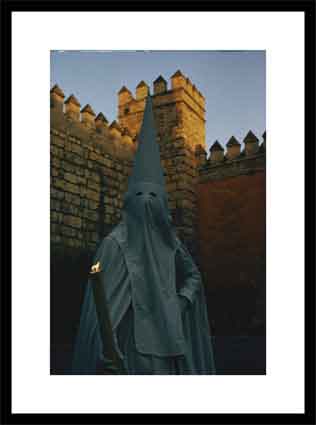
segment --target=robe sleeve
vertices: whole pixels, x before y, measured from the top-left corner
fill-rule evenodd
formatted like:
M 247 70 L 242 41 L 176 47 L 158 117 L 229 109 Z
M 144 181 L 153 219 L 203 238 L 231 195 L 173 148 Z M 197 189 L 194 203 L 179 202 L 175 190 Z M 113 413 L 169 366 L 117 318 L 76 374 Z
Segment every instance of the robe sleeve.
M 177 273 L 181 280 L 180 287 L 178 291 L 178 295 L 183 296 L 192 304 L 194 303 L 197 293 L 200 291 L 202 283 L 201 282 L 201 275 L 190 254 L 183 244 L 180 243 L 176 253 L 176 265 Z
M 95 254 L 93 261 L 94 264 L 99 261 L 102 269 L 108 269 L 114 266 L 118 258 L 120 258 L 119 246 L 113 237 L 109 237 L 104 238 L 100 244 Z
M 102 358 L 102 345 L 96 311 L 92 286 L 92 281 L 88 279 L 81 311 L 79 326 L 78 332 L 75 341 L 72 366 L 72 374 L 95 374 L 98 361 Z M 114 280 L 121 279 L 121 276 L 125 269 L 121 267 L 122 257 L 118 244 L 113 238 L 106 237 L 100 245 L 93 259 L 93 264 L 100 260 L 101 269 L 105 270 L 107 285 L 110 289 Z

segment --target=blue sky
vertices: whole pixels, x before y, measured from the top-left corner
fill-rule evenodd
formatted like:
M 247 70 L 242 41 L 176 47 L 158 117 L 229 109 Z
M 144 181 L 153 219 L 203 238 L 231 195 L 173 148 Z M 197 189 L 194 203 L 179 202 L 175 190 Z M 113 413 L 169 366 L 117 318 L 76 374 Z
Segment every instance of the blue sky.
M 116 119 L 117 111 L 117 93 L 124 84 L 133 94 L 138 83 L 143 79 L 152 88 L 153 81 L 161 74 L 166 80 L 170 89 L 170 77 L 178 69 L 195 84 L 206 98 L 206 141 L 208 148 L 216 139 L 224 146 L 233 134 L 240 142 L 250 129 L 260 138 L 266 127 L 266 74 L 265 51 L 51 51 L 51 86 L 56 83 L 62 88 L 66 97 L 74 93 L 83 107 L 88 102 L 96 113 L 103 112 L 109 121 Z

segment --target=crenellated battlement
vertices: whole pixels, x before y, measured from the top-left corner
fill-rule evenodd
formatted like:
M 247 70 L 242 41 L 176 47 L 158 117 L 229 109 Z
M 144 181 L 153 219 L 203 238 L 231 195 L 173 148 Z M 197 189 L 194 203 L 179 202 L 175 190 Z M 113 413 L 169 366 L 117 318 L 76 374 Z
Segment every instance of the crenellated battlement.
M 205 145 L 205 100 L 202 94 L 192 82 L 179 69 L 170 78 L 169 82 L 160 74 L 152 83 L 153 87 L 152 94 L 154 113 L 158 131 L 159 137 L 172 138 L 174 133 L 180 130 L 189 145 L 193 148 L 199 144 Z M 136 137 L 139 132 L 145 105 L 145 98 L 150 91 L 150 87 L 143 79 L 136 87 L 134 96 L 130 89 L 124 86 L 118 91 L 118 122 L 123 127 L 127 127 L 131 133 L 132 137 Z
M 123 127 L 115 120 L 110 124 L 102 112 L 96 114 L 90 104 L 87 104 L 81 108 L 81 104 L 74 94 L 69 95 L 66 100 L 63 91 L 56 83 L 50 91 L 51 121 L 51 127 L 63 134 L 69 132 L 80 140 L 84 144 L 93 142 L 99 146 L 102 151 L 110 154 L 122 159 L 132 160 L 136 147 L 135 141 L 128 130 Z M 124 90 L 120 94 L 125 96 L 129 93 Z
M 205 112 L 205 98 L 195 85 L 179 70 L 170 77 L 169 84 L 169 89 L 167 79 L 166 81 L 162 75 L 158 76 L 156 80 L 153 81 L 153 96 L 159 96 L 173 93 L 174 94 L 179 94 L 176 96 L 177 100 L 185 100 L 184 92 L 194 103 L 199 113 Z M 131 102 L 142 101 L 150 91 L 150 86 L 143 80 L 137 84 L 135 91 L 135 95 L 133 95 L 132 91 L 125 86 L 123 86 L 118 92 L 118 102 L 119 108 L 126 105 Z M 181 97 L 178 92 L 183 92 Z
M 226 142 L 226 151 L 223 146 L 216 140 L 209 149 L 209 154 L 207 157 L 207 152 L 200 146 L 196 151 L 196 155 L 199 159 L 199 172 L 201 181 L 204 181 L 208 179 L 219 178 L 243 174 L 255 170 L 253 169 L 261 170 L 265 169 L 266 139 L 266 132 L 263 133 L 262 137 L 263 141 L 260 143 L 258 138 L 250 129 L 243 140 L 244 147 L 241 151 L 241 144 L 234 135 Z
M 183 89 L 196 103 L 196 104 L 200 106 L 200 108 L 204 110 L 205 106 L 205 98 L 197 88 L 195 84 L 192 83 L 189 78 L 184 75 L 180 70 L 178 70 L 172 75 L 171 80 L 171 86 L 172 90 Z
M 129 102 L 133 99 L 133 96 L 129 89 L 128 89 L 124 86 L 118 91 L 119 104 L 125 104 Z

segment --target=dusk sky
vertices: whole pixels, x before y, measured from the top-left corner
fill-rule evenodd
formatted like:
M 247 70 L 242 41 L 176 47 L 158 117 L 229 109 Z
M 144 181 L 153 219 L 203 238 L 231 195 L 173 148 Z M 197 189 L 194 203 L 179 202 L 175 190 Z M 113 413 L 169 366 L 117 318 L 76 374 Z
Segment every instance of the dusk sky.
M 264 51 L 80 51 L 51 51 L 51 86 L 57 83 L 62 89 L 67 97 L 71 94 L 75 95 L 83 107 L 88 102 L 96 113 L 103 112 L 109 122 L 117 118 L 117 93 L 124 84 L 134 94 L 137 85 L 142 79 L 149 85 L 153 94 L 153 81 L 160 75 L 167 79 L 169 89 L 171 85 L 170 77 L 178 69 L 196 85 L 206 99 L 206 141 L 208 148 L 216 139 L 224 146 L 233 134 L 241 142 L 250 129 L 262 140 L 262 134 L 266 129 L 266 68 Z

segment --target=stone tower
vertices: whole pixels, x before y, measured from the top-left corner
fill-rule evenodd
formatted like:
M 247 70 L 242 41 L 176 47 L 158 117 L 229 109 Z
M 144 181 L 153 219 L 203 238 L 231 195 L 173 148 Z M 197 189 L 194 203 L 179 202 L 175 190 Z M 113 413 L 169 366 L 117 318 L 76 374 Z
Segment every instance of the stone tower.
M 202 157 L 206 158 L 205 145 L 205 99 L 195 85 L 178 70 L 171 78 L 171 88 L 168 89 L 168 82 L 160 75 L 153 83 L 153 92 L 152 96 L 154 112 L 161 155 L 162 164 L 165 172 L 167 189 L 169 197 L 169 206 L 179 235 L 186 243 L 194 254 L 195 249 L 196 215 L 196 187 L 198 175 L 198 167 Z M 142 80 L 136 87 L 135 98 L 129 89 L 123 86 L 118 93 L 118 121 L 121 128 L 127 129 L 137 144 L 137 136 L 141 126 L 145 103 L 145 99 L 150 87 Z

